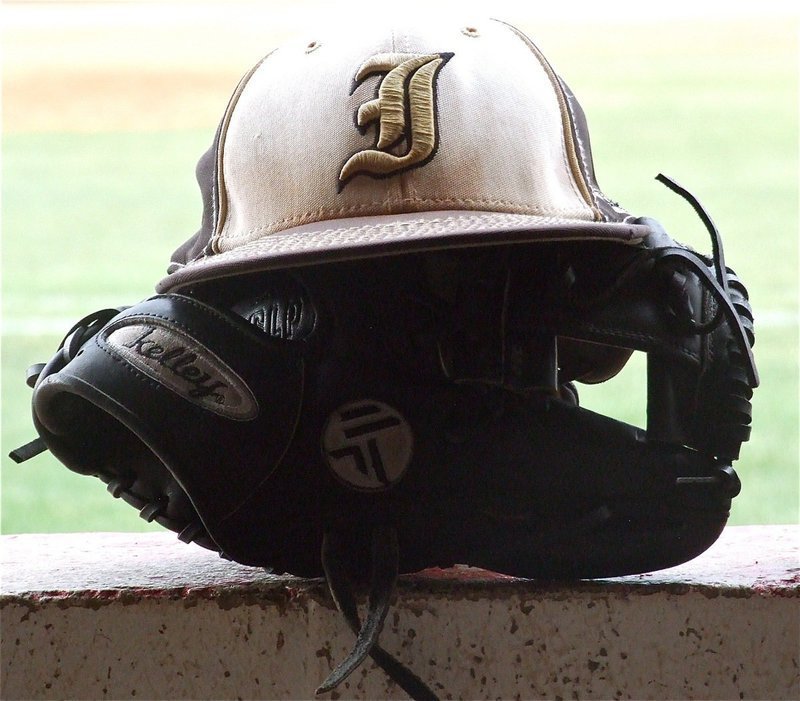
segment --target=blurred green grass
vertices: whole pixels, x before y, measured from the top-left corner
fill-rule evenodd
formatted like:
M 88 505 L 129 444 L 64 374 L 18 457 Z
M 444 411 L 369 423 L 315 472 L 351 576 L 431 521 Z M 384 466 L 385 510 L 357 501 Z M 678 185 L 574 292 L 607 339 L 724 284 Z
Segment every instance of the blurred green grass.
M 69 472 L 47 453 L 19 466 L 7 459 L 7 451 L 35 436 L 30 417 L 30 390 L 24 385 L 25 369 L 31 364 L 49 359 L 70 324 L 95 309 L 132 304 L 152 293 L 154 282 L 163 276 L 172 248 L 195 231 L 200 219 L 199 197 L 193 175 L 197 155 L 206 149 L 212 137 L 206 130 L 164 133 L 36 134 L 6 135 L 3 141 L 4 179 L 2 398 L 2 510 L 0 528 L 4 533 L 103 530 L 147 530 L 156 528 L 138 519 L 131 508 L 108 497 L 102 484 Z
M 792 27 L 715 25 L 675 28 L 659 42 L 638 35 L 628 48 L 604 35 L 574 48 L 553 39 L 557 52 L 542 44 L 587 110 L 599 180 L 605 191 L 631 211 L 659 218 L 678 240 L 708 251 L 707 235 L 687 205 L 652 180 L 660 170 L 692 189 L 709 209 L 723 233 L 729 265 L 735 268 L 750 289 L 757 318 L 756 357 L 763 381 L 754 398 L 754 432 L 737 465 L 744 489 L 734 503 L 732 523 L 785 523 L 798 521 L 798 233 L 797 38 Z M 3 140 L 2 520 L 2 532 L 150 529 L 128 506 L 107 496 L 102 484 L 71 473 L 46 454 L 18 467 L 4 454 L 34 436 L 24 375 L 27 365 L 49 358 L 62 334 L 75 319 L 99 308 L 133 303 L 147 296 L 164 271 L 171 251 L 196 230 L 202 211 L 193 175 L 195 162 L 211 141 L 213 127 L 203 131 L 7 134 Z M 644 360 L 638 357 L 607 387 L 581 388 L 583 404 L 625 420 L 643 423 Z M 688 54 L 671 40 L 678 35 L 695 48 Z

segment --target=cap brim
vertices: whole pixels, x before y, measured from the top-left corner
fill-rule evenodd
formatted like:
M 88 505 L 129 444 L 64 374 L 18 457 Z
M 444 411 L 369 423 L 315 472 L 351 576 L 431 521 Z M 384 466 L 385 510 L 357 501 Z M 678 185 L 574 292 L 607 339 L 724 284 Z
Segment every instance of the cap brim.
M 507 213 L 471 211 L 434 211 L 429 212 L 330 220 L 287 229 L 244 244 L 232 250 L 207 256 L 178 267 L 158 283 L 157 292 L 174 292 L 191 285 L 211 280 L 263 271 L 450 248 L 576 240 L 591 240 L 637 244 L 651 232 L 646 225 L 631 223 L 607 223 Z

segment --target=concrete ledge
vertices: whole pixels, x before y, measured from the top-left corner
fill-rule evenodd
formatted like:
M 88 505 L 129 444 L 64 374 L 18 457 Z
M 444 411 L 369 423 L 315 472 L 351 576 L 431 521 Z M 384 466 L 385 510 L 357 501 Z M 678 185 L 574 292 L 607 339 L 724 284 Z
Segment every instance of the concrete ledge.
M 787 699 L 800 697 L 800 584 L 799 527 L 729 527 L 715 546 L 691 563 L 658 573 L 594 582 L 547 584 L 510 578 L 468 568 L 433 570 L 403 578 L 380 641 L 445 698 L 652 699 Z M 179 543 L 171 533 L 140 534 L 19 535 L 1 537 L 2 555 L 2 698 L 281 699 L 312 697 L 315 686 L 348 651 L 353 637 L 329 600 L 323 582 L 273 575 L 224 561 L 200 548 Z M 369 661 L 329 698 L 405 698 Z

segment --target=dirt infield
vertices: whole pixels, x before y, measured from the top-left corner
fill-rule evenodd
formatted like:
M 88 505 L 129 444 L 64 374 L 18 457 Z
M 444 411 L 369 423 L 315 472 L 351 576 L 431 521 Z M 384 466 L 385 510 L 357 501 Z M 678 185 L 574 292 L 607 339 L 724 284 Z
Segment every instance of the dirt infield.
M 148 73 L 119 70 L 115 71 L 65 71 L 56 75 L 41 75 L 4 81 L 3 122 L 5 132 L 56 131 L 97 131 L 114 130 L 127 131 L 213 127 L 220 116 L 225 103 L 238 77 L 235 73 L 197 74 L 185 72 Z
M 193 3 L 177 1 L 167 2 L 4 3 L 3 7 L 2 38 L 4 49 L 3 74 L 3 128 L 4 132 L 70 130 L 141 130 L 202 127 L 215 125 L 229 96 L 240 76 L 285 34 L 264 15 L 275 3 Z
M 357 2 L 328 3 L 323 0 L 199 0 L 116 0 L 69 2 L 56 0 L 49 2 L 4 2 L 2 6 L 3 80 L 3 131 L 134 130 L 214 127 L 239 77 L 269 50 L 289 35 L 307 32 L 312 40 L 314 28 L 339 23 L 352 27 L 376 18 L 377 9 Z M 602 10 L 594 3 L 577 0 L 570 5 L 568 19 L 560 6 L 532 7 L 513 0 L 495 0 L 489 10 L 531 32 L 544 51 L 569 75 L 569 62 L 595 63 L 599 50 L 613 63 L 625 56 L 653 54 L 652 30 L 657 24 L 665 56 L 708 46 L 709 37 L 697 28 L 710 18 L 698 16 L 687 22 L 687 13 L 696 15 L 703 9 L 679 0 L 665 8 L 624 0 L 615 0 Z M 437 12 L 451 19 L 482 17 L 490 8 L 476 0 L 444 0 L 436 5 Z M 430 0 L 406 0 L 404 17 L 423 6 L 426 19 L 430 13 Z M 778 0 L 766 0 L 757 7 L 762 20 L 783 3 Z M 664 25 L 665 19 L 674 23 L 670 33 Z M 725 20 L 735 19 L 736 12 L 730 11 Z

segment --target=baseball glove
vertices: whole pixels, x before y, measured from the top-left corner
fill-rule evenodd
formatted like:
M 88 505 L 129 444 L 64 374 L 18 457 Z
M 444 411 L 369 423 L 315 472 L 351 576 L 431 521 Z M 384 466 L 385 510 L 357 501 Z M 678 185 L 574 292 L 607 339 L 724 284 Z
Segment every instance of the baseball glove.
M 98 311 L 71 329 L 49 364 L 32 367 L 33 419 L 40 438 L 12 454 L 20 462 L 46 447 L 71 470 L 98 477 L 145 518 L 238 562 L 309 577 L 326 576 L 335 601 L 359 637 L 352 653 L 319 689 L 331 690 L 369 654 L 414 698 L 433 698 L 432 691 L 376 644 L 398 574 L 461 563 L 530 578 L 590 578 L 616 576 L 668 567 L 693 558 L 716 541 L 740 484 L 731 465 L 749 434 L 752 390 L 758 382 L 751 349 L 754 341 L 752 313 L 744 285 L 725 264 L 719 236 L 703 209 L 687 194 L 712 233 L 713 255 L 708 258 L 674 242 L 654 220 L 641 220 L 653 233 L 640 244 L 569 242 L 447 250 L 255 274 L 200 284 L 182 294 L 158 295 L 129 308 Z M 580 408 L 574 382 L 601 383 L 619 372 L 634 349 L 648 354 L 647 427 L 635 427 Z M 369 611 L 362 625 L 352 585 L 369 582 Z

